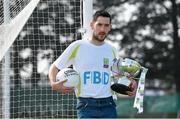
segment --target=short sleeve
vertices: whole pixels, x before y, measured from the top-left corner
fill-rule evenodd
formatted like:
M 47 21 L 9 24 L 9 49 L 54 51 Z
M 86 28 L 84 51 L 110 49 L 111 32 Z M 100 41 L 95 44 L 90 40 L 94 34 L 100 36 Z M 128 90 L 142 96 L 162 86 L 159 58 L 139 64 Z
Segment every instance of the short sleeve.
M 75 42 L 71 43 L 64 51 L 55 61 L 54 63 L 55 65 L 58 69 L 62 69 L 66 67 L 70 67 L 68 66 L 73 65 L 74 59 L 80 45 L 79 44 L 76 40 Z

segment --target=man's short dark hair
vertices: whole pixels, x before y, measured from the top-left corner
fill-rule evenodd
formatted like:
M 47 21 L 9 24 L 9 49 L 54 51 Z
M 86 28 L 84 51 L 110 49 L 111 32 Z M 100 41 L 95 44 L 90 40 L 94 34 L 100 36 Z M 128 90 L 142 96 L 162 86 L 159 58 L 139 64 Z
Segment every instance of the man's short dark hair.
M 103 10 L 99 10 L 98 12 L 97 10 L 93 16 L 93 21 L 96 21 L 98 17 L 103 16 L 101 17 L 106 17 L 110 18 L 110 24 L 111 22 L 111 16 L 107 11 Z

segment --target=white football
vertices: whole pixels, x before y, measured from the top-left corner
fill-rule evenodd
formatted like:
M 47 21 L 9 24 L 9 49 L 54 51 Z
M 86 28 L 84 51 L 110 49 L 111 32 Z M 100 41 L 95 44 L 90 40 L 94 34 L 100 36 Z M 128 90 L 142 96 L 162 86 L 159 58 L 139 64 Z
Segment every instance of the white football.
M 64 84 L 65 87 L 77 87 L 79 82 L 80 82 L 80 77 L 78 73 L 78 72 L 73 69 L 69 68 L 65 68 L 61 70 L 57 73 L 56 77 L 56 81 L 62 81 L 67 80 Z

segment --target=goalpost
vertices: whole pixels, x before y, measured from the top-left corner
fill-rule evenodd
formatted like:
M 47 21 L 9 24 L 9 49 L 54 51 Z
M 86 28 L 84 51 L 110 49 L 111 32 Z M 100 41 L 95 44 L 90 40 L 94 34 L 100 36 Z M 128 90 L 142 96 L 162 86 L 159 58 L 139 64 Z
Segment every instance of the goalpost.
M 2 0 L 0 3 L 0 80 L 1 84 L 0 89 L 0 118 L 10 119 L 11 118 L 76 118 L 76 112 L 75 108 L 76 102 L 76 98 L 74 94 L 67 94 L 65 95 L 52 91 L 47 78 L 49 66 L 63 51 L 72 41 L 87 37 L 90 32 L 89 23 L 92 17 L 93 7 L 93 0 Z M 86 31 L 85 35 L 79 32 L 82 27 Z

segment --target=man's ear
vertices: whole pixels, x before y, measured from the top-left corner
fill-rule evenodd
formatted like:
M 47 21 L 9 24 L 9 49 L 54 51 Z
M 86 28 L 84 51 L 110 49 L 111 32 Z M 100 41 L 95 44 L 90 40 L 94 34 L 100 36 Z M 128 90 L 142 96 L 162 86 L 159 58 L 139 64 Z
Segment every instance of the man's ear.
M 108 32 L 109 33 L 111 31 L 112 25 L 110 25 Z
M 91 29 L 93 29 L 94 22 L 91 22 L 90 25 Z
M 109 32 L 110 32 L 112 28 L 112 23 L 110 26 Z

